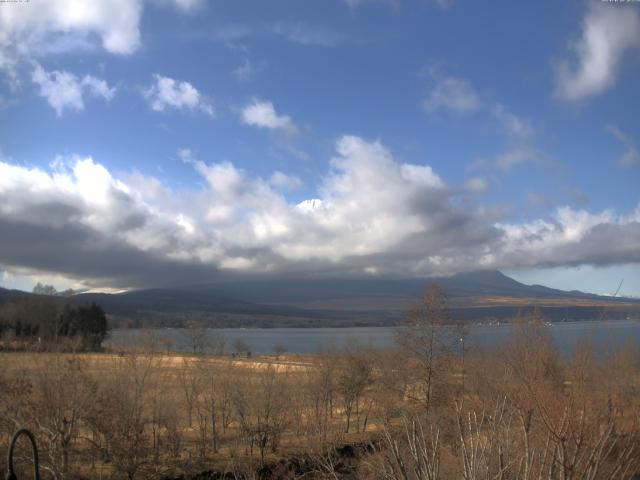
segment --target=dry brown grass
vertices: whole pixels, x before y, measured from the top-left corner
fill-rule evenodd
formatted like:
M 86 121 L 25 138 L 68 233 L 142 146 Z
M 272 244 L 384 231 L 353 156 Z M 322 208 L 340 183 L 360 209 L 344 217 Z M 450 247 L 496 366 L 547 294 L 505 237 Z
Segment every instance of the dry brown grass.
M 526 480 L 537 478 L 547 480 L 629 478 L 640 469 L 640 355 L 632 347 L 597 358 L 586 343 L 566 362 L 557 355 L 544 324 L 524 322 L 505 346 L 491 351 L 468 351 L 465 360 L 444 350 L 429 358 L 426 371 L 424 359 L 404 352 L 357 349 L 344 353 L 330 352 L 318 356 L 276 355 L 250 357 L 202 356 L 139 351 L 77 354 L 63 353 L 0 353 L 0 446 L 20 423 L 33 429 L 41 443 L 43 463 L 60 478 L 154 478 L 213 469 L 251 477 L 259 466 L 294 457 L 317 471 L 304 473 L 311 478 L 340 478 L 336 446 L 371 442 L 375 447 L 350 474 L 372 479 L 404 478 L 399 466 L 437 466 L 438 476 L 410 473 L 409 480 L 460 478 L 471 480 L 494 478 Z M 64 472 L 58 428 L 68 434 L 68 471 Z M 590 458 L 598 458 L 598 469 L 589 467 Z

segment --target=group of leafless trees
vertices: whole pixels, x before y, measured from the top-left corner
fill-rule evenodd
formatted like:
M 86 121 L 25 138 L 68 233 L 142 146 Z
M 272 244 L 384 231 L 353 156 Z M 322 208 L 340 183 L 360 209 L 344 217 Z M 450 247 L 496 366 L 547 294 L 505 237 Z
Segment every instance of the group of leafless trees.
M 403 480 L 416 479 L 461 478 L 465 480 L 490 479 L 547 480 L 640 478 L 640 409 L 639 394 L 640 352 L 635 344 L 606 351 L 594 352 L 589 338 L 582 342 L 570 358 L 561 358 L 549 333 L 550 326 L 535 310 L 519 319 L 508 342 L 498 348 L 468 351 L 465 363 L 464 331 L 460 332 L 459 361 L 453 361 L 451 354 L 457 335 L 440 336 L 441 329 L 434 329 L 439 319 L 447 319 L 446 303 L 438 287 L 433 287 L 427 291 L 403 334 L 404 351 L 413 357 L 415 377 L 411 385 L 420 388 L 419 396 L 424 404 L 402 410 L 399 422 L 384 423 L 384 448 L 378 462 L 378 477 Z
M 427 290 L 405 326 L 398 330 L 398 349 L 376 350 L 357 345 L 339 352 L 332 348 L 308 357 L 250 359 L 201 353 L 195 329 L 193 354 L 186 356 L 169 355 L 150 341 L 147 350 L 119 355 L 92 355 L 3 353 L 0 363 L 0 439 L 5 445 L 11 432 L 24 425 L 33 430 L 41 446 L 43 468 L 49 478 L 163 478 L 167 475 L 213 469 L 243 478 L 253 478 L 262 466 L 283 457 L 305 458 L 306 472 L 290 472 L 289 477 L 340 478 L 345 472 L 339 448 L 346 444 L 368 445 L 350 473 L 358 478 L 411 480 L 461 478 L 465 480 L 490 479 L 549 480 L 631 478 L 640 472 L 640 405 L 637 394 L 640 365 L 637 349 L 629 348 L 596 355 L 585 341 L 569 359 L 561 357 L 554 346 L 545 323 L 535 314 L 524 317 L 509 342 L 492 350 L 473 349 L 463 330 L 441 325 L 449 320 L 444 295 L 436 286 Z
M 370 353 L 363 350 L 353 352 L 343 359 L 333 351 L 320 356 L 317 364 L 291 367 L 268 363 L 246 364 L 229 357 L 195 356 L 167 356 L 152 352 L 105 355 L 39 354 L 19 353 L 5 354 L 0 372 L 0 430 L 5 447 L 12 432 L 25 426 L 34 432 L 40 445 L 42 467 L 53 479 L 110 476 L 117 478 L 155 478 L 188 467 L 206 469 L 212 460 L 222 470 L 237 472 L 253 471 L 280 450 L 283 438 L 287 446 L 312 444 L 322 450 L 344 432 L 365 431 L 374 401 L 368 393 L 373 383 L 373 367 L 368 360 Z

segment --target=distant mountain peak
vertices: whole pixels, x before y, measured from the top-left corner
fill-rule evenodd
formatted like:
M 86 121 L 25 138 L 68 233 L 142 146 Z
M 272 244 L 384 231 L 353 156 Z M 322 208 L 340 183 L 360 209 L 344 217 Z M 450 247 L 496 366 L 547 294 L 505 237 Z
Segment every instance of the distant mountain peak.
M 476 270 L 457 274 L 450 278 L 460 281 L 467 281 L 482 284 L 490 284 L 494 285 L 496 284 L 516 286 L 522 286 L 523 284 L 495 269 L 493 270 Z

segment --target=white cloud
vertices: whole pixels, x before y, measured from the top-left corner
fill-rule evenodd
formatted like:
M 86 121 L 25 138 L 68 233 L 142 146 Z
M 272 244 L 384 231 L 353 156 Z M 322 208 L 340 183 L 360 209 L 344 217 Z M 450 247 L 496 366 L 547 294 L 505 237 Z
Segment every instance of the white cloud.
M 120 54 L 132 54 L 140 45 L 139 23 L 142 10 L 142 0 L 97 0 L 90 2 L 59 0 L 51 0 L 44 2 L 19 5 L 14 8 L 0 8 L 0 69 L 12 70 L 21 59 L 37 57 L 48 50 L 50 45 L 56 43 L 60 46 L 73 49 L 80 45 L 87 45 L 95 35 L 100 41 L 102 48 L 111 53 Z
M 37 64 L 32 74 L 32 81 L 39 86 L 40 95 L 46 98 L 51 107 L 54 108 L 59 117 L 65 109 L 80 111 L 84 109 L 84 98 L 85 94 L 90 94 L 104 99 L 110 101 L 114 96 L 116 91 L 115 87 L 109 87 L 105 80 L 93 76 L 87 75 L 81 79 L 69 72 L 56 70 L 48 72 L 40 65 Z
M 194 161 L 195 159 L 192 151 L 188 148 L 179 148 L 177 152 L 179 158 L 185 163 L 190 163 Z
M 82 86 L 87 89 L 96 96 L 100 96 L 106 100 L 111 100 L 115 96 L 116 88 L 114 87 L 109 87 L 106 81 L 104 80 L 90 75 L 86 75 L 82 80 Z
M 256 61 L 252 60 L 249 49 L 242 45 L 236 45 L 227 43 L 228 47 L 238 51 L 239 51 L 244 55 L 244 59 L 241 64 L 234 69 L 231 73 L 239 82 L 246 82 L 254 78 L 258 74 L 266 68 L 268 64 L 266 60 L 260 60 Z
M 427 112 L 431 113 L 441 110 L 446 110 L 460 114 L 468 114 L 479 111 L 488 114 L 499 123 L 510 140 L 523 141 L 534 135 L 535 130 L 529 120 L 513 113 L 507 106 L 497 102 L 491 102 L 482 98 L 482 96 L 468 79 L 444 75 L 436 67 L 426 68 L 426 76 L 430 78 L 431 88 L 429 93 L 423 102 L 423 106 Z
M 624 133 L 618 128 L 612 125 L 609 125 L 605 128 L 627 148 L 624 153 L 619 157 L 617 162 L 620 167 L 625 168 L 630 168 L 640 164 L 640 152 L 631 138 Z
M 582 32 L 580 38 L 570 44 L 571 58 L 559 63 L 556 68 L 555 96 L 563 100 L 576 101 L 600 94 L 613 86 L 622 66 L 624 56 L 631 50 L 640 48 L 640 12 L 635 5 L 624 6 L 614 2 L 598 2 L 594 1 L 590 3 L 582 23 Z
M 238 81 L 246 81 L 250 79 L 255 73 L 255 69 L 252 63 L 249 58 L 245 58 L 241 65 L 240 65 L 232 72 Z
M 504 232 L 503 241 L 504 261 L 517 263 L 521 266 L 541 266 L 595 264 L 611 264 L 628 262 L 633 263 L 640 261 L 640 236 L 640 205 L 629 215 L 619 215 L 610 210 L 594 213 L 583 210 L 574 210 L 567 206 L 558 208 L 550 220 L 538 220 L 520 225 L 508 224 L 498 224 L 499 228 Z M 631 237 L 625 237 L 625 233 Z
M 495 159 L 495 165 L 502 170 L 508 171 L 517 166 L 524 163 L 536 161 L 536 159 L 540 157 L 540 153 L 532 148 L 525 147 L 521 148 L 515 148 L 500 155 Z
M 517 139 L 526 139 L 532 136 L 534 132 L 534 129 L 529 121 L 514 114 L 506 107 L 500 104 L 495 104 L 491 109 L 492 116 L 498 120 L 502 125 L 506 133 L 511 137 Z
M 382 143 L 345 135 L 338 140 L 330 167 L 308 200 L 292 202 L 273 184 L 291 182 L 292 177 L 280 171 L 265 179 L 251 175 L 229 162 L 207 164 L 184 148 L 180 154 L 206 183 L 198 190 L 174 192 L 158 180 L 137 174 L 119 178 L 88 156 L 57 159 L 52 169 L 31 168 L 0 161 L 0 228 L 3 233 L 0 254 L 0 270 L 53 273 L 86 285 L 118 287 L 144 286 L 209 280 L 231 269 L 241 272 L 339 274 L 361 275 L 366 272 L 408 276 L 447 273 L 478 268 L 496 268 L 546 265 L 640 263 L 640 205 L 630 215 L 559 208 L 552 216 L 525 223 L 500 223 L 488 209 L 458 202 L 457 195 L 484 188 L 481 180 L 471 181 L 463 188 L 450 187 L 429 166 L 400 163 Z
M 166 108 L 182 109 L 194 111 L 198 110 L 210 116 L 214 116 L 214 109 L 212 104 L 190 83 L 186 81 L 181 81 L 155 74 L 153 78 L 153 84 L 143 92 L 153 111 L 163 112 Z
M 304 200 L 296 205 L 297 209 L 304 213 L 310 213 L 317 209 L 322 208 L 323 204 L 322 199 L 313 198 L 315 199 L 310 199 Z
M 295 133 L 297 130 L 295 125 L 289 116 L 285 115 L 280 115 L 276 113 L 273 103 L 269 101 L 263 101 L 255 99 L 242 109 L 241 116 L 244 123 L 248 125 L 275 130 L 279 130 L 291 133 Z
M 474 161 L 467 169 L 470 171 L 486 169 L 497 169 L 503 172 L 508 172 L 516 167 L 527 163 L 531 163 L 543 165 L 553 164 L 553 161 L 547 157 L 544 153 L 532 147 L 525 145 L 511 148 L 491 159 L 479 159 Z
M 375 3 L 387 5 L 387 6 L 397 8 L 402 4 L 402 0 L 344 0 L 345 4 L 353 11 L 362 6 L 366 4 L 375 4 Z M 432 4 L 433 3 L 443 10 L 449 8 L 454 2 L 454 0 L 431 0 Z
M 466 189 L 470 192 L 475 193 L 486 193 L 489 189 L 489 185 L 486 179 L 482 177 L 474 177 L 466 181 L 464 185 Z
M 399 7 L 403 1 L 400 0 L 343 0 L 351 10 L 355 10 L 363 5 L 370 3 L 376 3 L 385 4 L 391 7 Z M 436 4 L 440 8 L 444 10 L 450 7 L 454 2 L 454 0 L 432 0 L 432 3 Z
M 274 25 L 272 29 L 276 34 L 280 35 L 293 43 L 297 43 L 306 46 L 335 47 L 343 44 L 346 40 L 345 36 L 332 30 L 315 27 L 301 23 L 293 23 L 281 22 Z
M 77 77 L 70 73 L 62 71 L 46 72 L 41 66 L 37 66 L 32 75 L 32 79 L 40 88 L 40 95 L 46 98 L 49 104 L 55 109 L 57 114 L 60 116 L 65 108 L 69 108 L 75 110 L 83 110 L 84 106 L 82 98 L 82 89 Z
M 199 9 L 202 8 L 205 3 L 205 0 L 173 0 L 173 2 L 179 10 L 190 13 Z
M 479 109 L 482 104 L 478 94 L 473 86 L 468 80 L 460 78 L 448 76 L 441 76 L 432 72 L 433 85 L 429 94 L 422 104 L 427 111 L 431 112 L 443 109 L 459 113 L 470 113 Z
M 402 164 L 400 167 L 400 174 L 405 180 L 422 185 L 429 188 L 440 188 L 444 187 L 444 183 L 437 174 L 435 174 L 430 166 L 406 164 Z
M 46 55 L 93 48 L 101 48 L 112 54 L 129 55 L 135 52 L 141 45 L 140 22 L 145 4 L 145 0 L 49 0 L 41 2 L 29 2 L 0 9 L 0 70 L 3 70 L 17 83 L 17 67 L 23 60 L 34 60 Z M 191 12 L 203 2 L 199 0 L 152 0 L 157 3 L 176 6 L 180 11 Z
M 73 205 L 81 207 L 89 207 L 96 210 L 77 220 L 87 221 L 87 225 L 96 226 L 102 225 L 97 220 L 97 211 L 104 209 L 104 213 L 119 215 L 119 212 L 108 212 L 109 208 L 117 203 L 118 192 L 127 193 L 127 187 L 121 182 L 113 178 L 105 167 L 94 162 L 92 158 L 71 157 L 66 161 L 58 160 L 55 164 L 55 171 L 50 174 L 42 170 L 34 168 L 30 169 L 0 162 L 0 192 L 5 194 L 20 190 L 33 196 L 35 203 L 60 200 L 66 197 L 74 199 Z M 5 203 L 2 212 L 6 214 L 17 214 L 26 206 L 30 204 L 31 200 L 11 198 L 10 202 Z M 54 217 L 49 219 L 51 221 L 55 221 Z
M 290 191 L 299 189 L 302 185 L 302 181 L 298 177 L 289 175 L 279 171 L 275 171 L 272 175 L 269 182 L 274 187 L 278 189 L 283 190 Z
M 354 10 L 365 4 L 370 3 L 377 3 L 386 4 L 390 6 L 397 6 L 400 0 L 343 0 L 351 10 Z

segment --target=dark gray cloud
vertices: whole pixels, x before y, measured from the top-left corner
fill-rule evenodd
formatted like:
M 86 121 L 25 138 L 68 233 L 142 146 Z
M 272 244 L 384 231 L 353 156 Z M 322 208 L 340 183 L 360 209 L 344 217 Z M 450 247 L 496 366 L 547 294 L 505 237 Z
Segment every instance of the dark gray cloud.
M 192 262 L 173 260 L 157 254 L 146 252 L 110 239 L 91 229 L 77 224 L 70 224 L 59 227 L 54 227 L 0 219 L 0 263 L 9 269 L 14 268 L 31 270 L 37 272 L 53 272 L 82 282 L 89 286 L 140 287 L 148 287 L 174 285 L 210 281 L 218 278 L 219 274 L 215 266 Z

